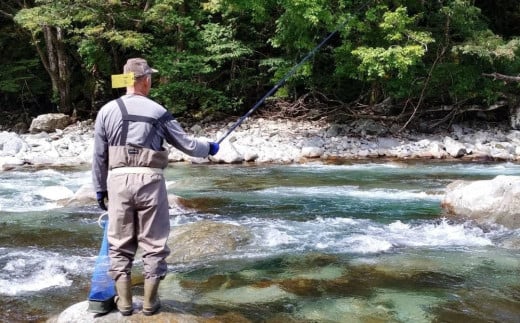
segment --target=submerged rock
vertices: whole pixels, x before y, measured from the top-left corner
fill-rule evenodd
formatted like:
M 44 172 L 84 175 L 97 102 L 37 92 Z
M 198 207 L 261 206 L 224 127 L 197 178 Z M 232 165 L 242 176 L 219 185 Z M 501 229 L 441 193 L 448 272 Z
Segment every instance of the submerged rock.
M 452 183 L 447 186 L 445 195 L 441 203 L 441 207 L 445 210 L 448 215 L 470 219 L 480 224 L 499 224 L 511 229 L 516 229 L 520 228 L 520 210 L 517 205 L 520 205 L 520 176 L 507 176 L 501 175 L 489 180 L 470 181 L 458 180 Z
M 257 287 L 247 286 L 235 288 L 217 290 L 205 293 L 201 298 L 196 301 L 199 304 L 235 306 L 242 306 L 248 304 L 265 304 L 283 300 L 287 300 L 296 298 L 295 295 L 285 291 L 279 287 L 273 285 L 266 287 Z
M 469 290 L 461 289 L 454 290 L 452 293 L 453 296 L 449 302 L 444 302 L 430 308 L 436 319 L 435 322 L 519 322 L 520 314 L 520 306 L 518 306 L 518 291 L 515 298 L 515 290 L 507 290 L 502 293 L 494 293 L 491 297 L 488 289 L 483 288 L 474 288 Z
M 171 254 L 167 259 L 167 263 L 176 263 L 195 262 L 211 256 L 224 255 L 236 250 L 237 247 L 247 244 L 251 240 L 252 235 L 246 228 L 235 225 L 204 220 L 174 228 L 171 232 L 168 244 L 171 250 Z

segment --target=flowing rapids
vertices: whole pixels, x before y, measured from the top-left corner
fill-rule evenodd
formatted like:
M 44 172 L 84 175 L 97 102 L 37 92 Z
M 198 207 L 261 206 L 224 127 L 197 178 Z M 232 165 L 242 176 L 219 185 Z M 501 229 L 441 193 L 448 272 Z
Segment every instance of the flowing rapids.
M 202 165 L 172 164 L 165 173 L 169 192 L 183 198 L 190 205 L 171 209 L 171 228 L 203 220 L 210 220 L 245 227 L 251 234 L 250 241 L 231 252 L 191 263 L 173 264 L 160 292 L 166 307 L 172 310 L 204 317 L 229 313 L 254 321 L 351 322 L 383 321 L 388 322 L 516 322 L 520 316 L 520 250 L 503 248 L 502 241 L 520 237 L 520 231 L 496 226 L 479 227 L 473 223 L 443 217 L 440 203 L 447 184 L 456 179 L 489 179 L 499 175 L 520 175 L 520 166 L 510 163 L 487 164 L 463 163 L 380 163 L 328 165 L 322 163 L 276 166 Z M 92 273 L 102 234 L 96 222 L 101 213 L 95 205 L 60 209 L 58 200 L 69 197 L 83 185 L 90 183 L 90 172 L 86 170 L 38 170 L 0 173 L 0 322 L 42 321 L 87 298 Z

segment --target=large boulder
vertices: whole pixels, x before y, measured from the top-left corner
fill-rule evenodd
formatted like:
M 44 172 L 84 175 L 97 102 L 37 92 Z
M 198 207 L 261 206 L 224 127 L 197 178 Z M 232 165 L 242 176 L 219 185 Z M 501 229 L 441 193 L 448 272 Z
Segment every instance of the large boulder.
M 168 263 L 177 263 L 196 262 L 213 256 L 224 255 L 234 251 L 240 246 L 247 244 L 252 239 L 252 234 L 245 228 L 241 226 L 205 220 L 204 220 L 174 228 L 171 232 L 168 244 L 171 250 L 170 256 L 166 259 Z
M 501 175 L 489 180 L 468 181 L 458 180 L 452 183 L 447 186 L 445 195 L 441 203 L 442 208 L 450 215 L 459 217 L 468 218 L 482 224 L 496 223 L 512 229 L 516 229 L 520 228 L 520 186 L 520 176 L 509 176 Z
M 96 194 L 93 185 L 90 183 L 82 185 L 72 196 L 71 195 L 68 199 L 60 201 L 58 204 L 63 206 L 70 207 L 78 207 L 92 205 L 97 205 Z
M 62 129 L 66 128 L 70 123 L 71 125 L 72 120 L 69 116 L 61 113 L 52 113 L 48 114 L 39 115 L 39 116 L 32 120 L 29 130 L 31 133 L 44 132 L 53 132 L 57 129 Z
M 47 320 L 47 323 L 120 323 L 139 323 L 143 322 L 152 323 L 209 323 L 232 322 L 249 322 L 245 317 L 232 313 L 226 313 L 222 315 L 209 317 L 201 317 L 189 314 L 180 313 L 174 306 L 170 306 L 167 301 L 163 302 L 161 309 L 154 315 L 145 317 L 142 313 L 142 297 L 134 295 L 133 300 L 134 313 L 130 316 L 123 316 L 115 309 L 104 315 L 97 314 L 88 312 L 88 301 L 84 301 L 73 305 L 66 309 L 58 315 Z

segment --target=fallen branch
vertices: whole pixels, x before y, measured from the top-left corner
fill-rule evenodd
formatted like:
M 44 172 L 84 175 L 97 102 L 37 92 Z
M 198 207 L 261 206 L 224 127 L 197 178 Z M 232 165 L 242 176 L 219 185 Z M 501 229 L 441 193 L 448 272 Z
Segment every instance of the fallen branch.
M 488 77 L 490 77 L 496 80 L 502 80 L 508 82 L 520 82 L 520 76 L 514 76 L 506 75 L 495 72 L 493 73 L 487 74 L 489 73 L 484 73 L 481 75 Z

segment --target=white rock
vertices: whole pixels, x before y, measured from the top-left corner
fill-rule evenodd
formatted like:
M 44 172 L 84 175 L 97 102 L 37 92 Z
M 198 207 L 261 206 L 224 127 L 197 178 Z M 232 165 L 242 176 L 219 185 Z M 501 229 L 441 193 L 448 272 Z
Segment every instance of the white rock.
M 240 153 L 235 147 L 234 144 L 228 141 L 224 141 L 220 146 L 220 148 L 216 155 L 210 157 L 210 160 L 212 160 L 216 162 L 221 162 L 229 164 L 238 163 L 244 161 L 244 157 Z
M 457 158 L 459 158 L 463 156 L 467 153 L 465 146 L 461 143 L 447 136 L 447 137 L 444 138 L 444 144 L 446 152 L 452 157 Z
M 458 180 L 452 183 L 447 186 L 445 195 L 441 203 L 442 208 L 450 215 L 472 219 L 479 223 L 494 223 L 503 225 L 510 228 L 516 229 L 520 228 L 520 210 L 517 205 L 520 205 L 520 176 L 508 176 L 500 175 L 491 180 L 467 181 Z
M 24 162 L 22 159 L 14 157 L 8 156 L 3 156 L 5 157 L 0 157 L 0 169 L 3 170 L 9 170 L 18 166 L 20 166 L 24 164 Z
M 301 155 L 302 157 L 311 158 L 317 158 L 322 156 L 324 152 L 324 149 L 320 147 L 310 146 L 311 147 L 307 146 L 306 147 L 302 147 L 301 151 Z
M 60 200 L 72 198 L 74 196 L 74 192 L 68 188 L 67 188 L 63 186 L 47 186 L 37 191 L 36 194 L 37 195 L 41 196 L 49 200 L 55 201 Z
M 0 152 L 3 155 L 7 155 L 14 156 L 18 153 L 22 151 L 26 151 L 28 149 L 27 144 L 23 141 L 21 137 L 15 133 L 2 131 L 4 132 L 0 132 Z

